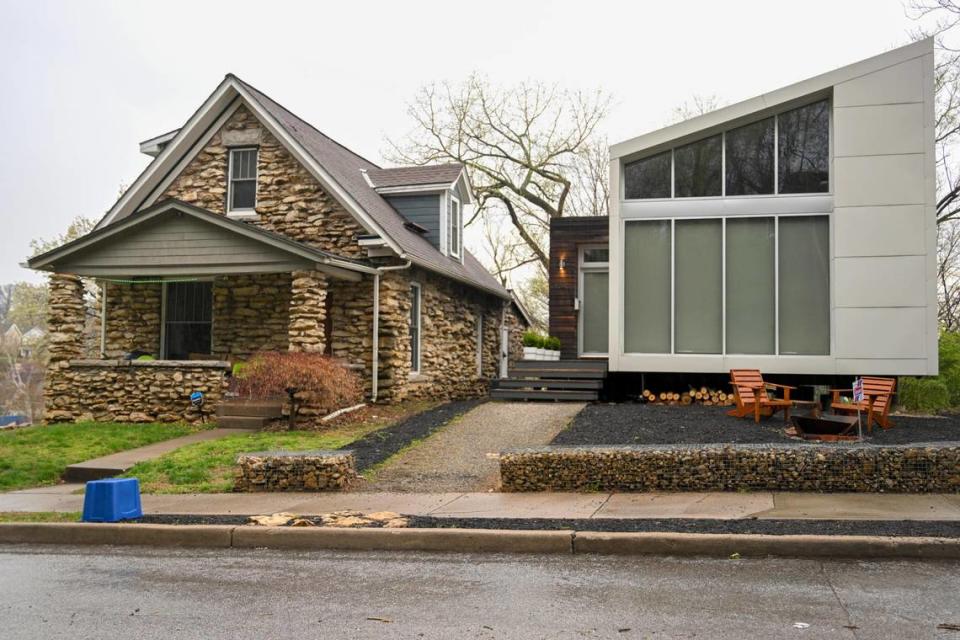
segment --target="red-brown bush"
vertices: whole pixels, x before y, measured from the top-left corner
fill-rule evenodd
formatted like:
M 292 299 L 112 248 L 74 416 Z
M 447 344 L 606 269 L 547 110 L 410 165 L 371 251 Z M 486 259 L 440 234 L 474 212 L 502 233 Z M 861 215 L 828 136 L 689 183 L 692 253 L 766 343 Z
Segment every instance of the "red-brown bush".
M 288 395 L 287 388 L 295 388 L 302 403 L 324 413 L 359 403 L 362 399 L 363 388 L 359 377 L 341 362 L 318 353 L 292 352 L 261 352 L 256 354 L 237 373 L 238 390 L 241 396 L 257 399 L 284 397 Z

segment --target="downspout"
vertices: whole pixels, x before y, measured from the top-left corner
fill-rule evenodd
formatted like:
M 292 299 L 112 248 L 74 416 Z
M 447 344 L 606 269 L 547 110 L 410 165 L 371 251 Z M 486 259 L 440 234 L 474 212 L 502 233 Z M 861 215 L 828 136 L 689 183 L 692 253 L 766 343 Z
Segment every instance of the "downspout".
M 373 295 L 372 363 L 371 396 L 371 403 L 375 403 L 378 398 L 379 356 L 379 300 L 380 278 L 384 272 L 408 269 L 411 265 L 412 261 L 408 259 L 404 264 L 391 266 L 379 267 L 374 274 Z
M 101 324 L 100 349 L 100 355 L 101 359 L 106 359 L 106 333 L 107 311 L 107 284 L 105 281 L 101 281 L 101 316 L 100 320 Z

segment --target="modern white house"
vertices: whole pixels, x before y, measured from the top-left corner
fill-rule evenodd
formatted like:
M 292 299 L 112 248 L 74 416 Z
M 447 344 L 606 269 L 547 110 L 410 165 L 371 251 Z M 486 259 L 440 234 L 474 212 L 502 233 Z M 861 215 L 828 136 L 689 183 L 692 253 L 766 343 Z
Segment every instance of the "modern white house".
M 566 323 L 576 334 L 565 346 L 565 356 L 608 358 L 610 372 L 723 372 L 742 366 L 780 374 L 937 375 L 937 334 L 933 41 L 926 39 L 611 146 L 611 210 L 605 239 L 592 232 L 578 241 L 574 222 L 562 232 L 550 274 L 568 272 L 571 313 Z

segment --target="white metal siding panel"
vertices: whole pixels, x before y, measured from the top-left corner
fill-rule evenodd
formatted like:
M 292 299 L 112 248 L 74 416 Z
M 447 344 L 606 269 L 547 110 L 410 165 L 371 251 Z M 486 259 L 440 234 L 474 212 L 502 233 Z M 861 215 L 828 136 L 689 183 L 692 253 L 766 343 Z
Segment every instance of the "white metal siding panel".
M 835 207 L 852 206 L 921 204 L 925 202 L 924 185 L 924 155 L 919 154 L 877 156 L 871 155 L 836 158 L 834 163 Z
M 920 205 L 896 206 L 849 207 L 836 210 L 834 224 L 836 238 L 835 257 L 917 255 L 925 255 L 926 224 L 924 207 Z
M 926 303 L 926 292 L 924 287 L 916 285 L 925 279 L 925 256 L 919 256 L 836 258 L 835 263 L 836 285 L 836 296 L 835 303 L 837 307 L 924 307 Z
M 838 157 L 857 155 L 877 155 L 923 153 L 924 147 L 924 112 L 922 103 L 900 104 L 836 108 L 834 112 L 835 152 Z
M 927 309 L 922 308 L 841 308 L 836 310 L 835 316 L 837 321 L 838 358 L 884 359 L 889 358 L 923 358 L 925 353 L 924 334 L 923 328 Z M 873 373 L 870 369 L 861 373 Z
M 834 88 L 834 104 L 838 107 L 924 102 L 922 58 L 915 58 L 838 84 Z

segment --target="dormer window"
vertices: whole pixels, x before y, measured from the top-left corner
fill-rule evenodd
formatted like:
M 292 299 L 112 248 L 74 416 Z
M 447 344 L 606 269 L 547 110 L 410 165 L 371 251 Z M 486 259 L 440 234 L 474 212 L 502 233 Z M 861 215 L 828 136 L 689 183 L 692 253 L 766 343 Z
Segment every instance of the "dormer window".
M 257 167 L 257 148 L 236 148 L 230 150 L 229 161 L 228 208 L 228 213 L 251 213 L 255 211 L 256 199 Z
M 453 196 L 448 197 L 448 214 L 449 232 L 448 239 L 449 255 L 459 258 L 461 257 L 462 233 L 461 204 L 459 200 Z

